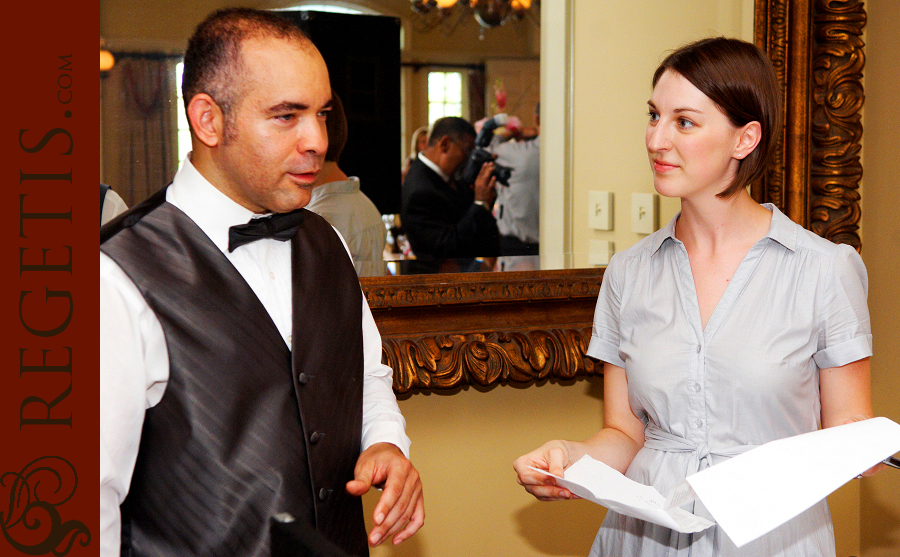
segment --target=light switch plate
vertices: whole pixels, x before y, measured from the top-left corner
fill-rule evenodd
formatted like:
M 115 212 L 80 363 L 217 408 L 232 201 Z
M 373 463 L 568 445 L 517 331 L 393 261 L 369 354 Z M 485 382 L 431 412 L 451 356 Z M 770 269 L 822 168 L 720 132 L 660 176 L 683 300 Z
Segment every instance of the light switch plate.
M 591 240 L 588 257 L 590 265 L 608 265 L 610 259 L 614 253 L 614 242 L 602 240 Z
M 658 195 L 653 193 L 633 193 L 631 210 L 632 214 L 632 231 L 636 233 L 646 234 L 650 234 L 658 229 L 658 220 L 659 206 Z
M 613 192 L 609 191 L 598 191 L 594 190 L 588 192 L 588 224 L 589 228 L 599 230 L 613 230 Z

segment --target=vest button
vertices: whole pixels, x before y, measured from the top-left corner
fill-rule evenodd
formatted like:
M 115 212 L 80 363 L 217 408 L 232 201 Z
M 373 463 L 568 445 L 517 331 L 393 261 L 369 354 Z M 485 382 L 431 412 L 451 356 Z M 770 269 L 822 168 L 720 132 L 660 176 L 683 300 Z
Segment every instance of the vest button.
M 329 496 L 331 492 L 332 491 L 324 488 L 321 488 L 318 493 L 318 497 L 320 501 L 325 501 Z
M 320 432 L 313 432 L 310 437 L 309 440 L 311 444 L 316 444 L 323 438 L 325 434 Z
M 309 377 L 304 373 L 300 373 L 298 376 L 298 383 L 302 385 L 304 385 L 308 383 L 309 379 Z

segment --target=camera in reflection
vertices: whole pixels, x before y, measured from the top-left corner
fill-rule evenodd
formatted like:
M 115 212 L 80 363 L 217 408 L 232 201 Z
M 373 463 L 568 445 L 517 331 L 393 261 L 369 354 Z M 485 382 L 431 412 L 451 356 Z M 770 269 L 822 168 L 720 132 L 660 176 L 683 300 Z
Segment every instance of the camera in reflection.
M 495 129 L 507 123 L 507 114 L 498 114 L 486 121 L 475 139 L 475 147 L 468 160 L 462 175 L 462 182 L 466 184 L 473 184 L 484 163 L 494 161 L 493 155 L 485 149 L 491 142 Z M 507 187 L 513 169 L 499 164 L 495 163 L 491 176 L 495 177 L 499 183 Z

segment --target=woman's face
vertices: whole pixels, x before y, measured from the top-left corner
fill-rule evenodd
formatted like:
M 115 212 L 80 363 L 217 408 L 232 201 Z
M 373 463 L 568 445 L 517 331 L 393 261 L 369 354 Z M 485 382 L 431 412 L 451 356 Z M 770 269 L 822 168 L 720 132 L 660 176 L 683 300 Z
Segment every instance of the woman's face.
M 427 147 L 427 142 L 428 138 L 427 136 L 427 132 L 420 132 L 417 138 L 416 147 L 416 151 L 419 152 L 423 150 Z
M 727 188 L 736 174 L 739 164 L 738 156 L 743 156 L 740 144 L 741 130 L 732 125 L 714 102 L 681 75 L 667 69 L 657 82 L 649 101 L 649 120 L 646 132 L 646 145 L 657 192 L 664 196 L 690 198 L 699 195 L 715 195 Z

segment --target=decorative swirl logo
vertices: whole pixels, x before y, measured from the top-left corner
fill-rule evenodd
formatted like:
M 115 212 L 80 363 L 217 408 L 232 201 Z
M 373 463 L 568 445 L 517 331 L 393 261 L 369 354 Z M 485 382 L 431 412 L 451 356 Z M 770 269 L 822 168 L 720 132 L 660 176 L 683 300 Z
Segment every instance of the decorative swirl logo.
M 7 512 L 0 511 L 0 529 L 8 542 L 23 555 L 43 555 L 51 553 L 59 557 L 67 555 L 76 541 L 83 547 L 90 545 L 91 533 L 85 524 L 76 520 L 63 521 L 57 508 L 71 499 L 76 490 L 78 480 L 75 468 L 63 457 L 47 456 L 32 461 L 20 473 L 8 472 L 0 475 L 0 487 L 10 487 L 9 503 Z

